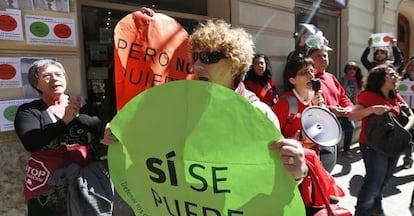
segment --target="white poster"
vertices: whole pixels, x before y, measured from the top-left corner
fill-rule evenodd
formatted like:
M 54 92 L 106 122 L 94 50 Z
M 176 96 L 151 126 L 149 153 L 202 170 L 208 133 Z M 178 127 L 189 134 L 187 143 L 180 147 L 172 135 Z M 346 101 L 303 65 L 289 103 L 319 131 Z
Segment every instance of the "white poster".
M 400 81 L 399 87 L 398 87 L 400 95 L 402 96 L 408 105 L 412 108 L 414 108 L 414 81 Z
M 14 130 L 14 121 L 17 110 L 20 105 L 34 100 L 35 99 L 17 99 L 15 100 L 10 100 L 0 101 L 0 130 L 1 132 Z
M 4 57 L 0 57 L 0 88 L 15 88 L 22 87 L 22 82 L 21 75 L 20 70 L 21 72 L 20 58 L 15 58 L 9 57 L 11 58 Z
M 23 39 L 21 11 L 20 10 L 12 9 L 7 9 L 5 10 L 0 10 L 0 40 L 13 40 L 22 41 Z
M 75 20 L 73 19 L 39 16 L 25 15 L 25 24 L 26 40 L 28 44 L 35 45 L 41 45 L 64 46 L 76 46 L 76 35 Z
M 394 33 L 376 33 L 371 35 L 372 41 L 372 46 L 374 47 L 378 47 L 389 46 L 390 43 L 392 38 L 394 37 L 393 34 Z

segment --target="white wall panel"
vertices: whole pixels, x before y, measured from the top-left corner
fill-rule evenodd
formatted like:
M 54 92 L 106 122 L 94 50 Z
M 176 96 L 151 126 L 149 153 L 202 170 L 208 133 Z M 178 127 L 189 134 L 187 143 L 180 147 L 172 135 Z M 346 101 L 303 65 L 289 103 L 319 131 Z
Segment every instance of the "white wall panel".
M 375 8 L 375 1 L 378 1 L 376 0 L 349 0 L 348 7 L 359 8 L 367 11 L 374 12 Z
M 239 21 L 240 19 L 240 24 L 254 25 L 269 28 L 281 30 L 294 30 L 295 23 L 294 20 L 294 13 L 280 10 L 276 8 L 266 7 L 259 5 L 255 5 L 248 3 L 244 2 L 240 2 L 240 10 L 239 15 L 240 13 Z

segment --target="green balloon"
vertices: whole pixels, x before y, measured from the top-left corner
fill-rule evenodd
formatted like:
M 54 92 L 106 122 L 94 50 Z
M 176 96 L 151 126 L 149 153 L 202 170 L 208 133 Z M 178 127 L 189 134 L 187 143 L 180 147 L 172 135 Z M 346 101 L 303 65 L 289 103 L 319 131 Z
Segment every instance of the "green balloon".
M 132 208 L 136 215 L 247 215 L 305 215 L 302 199 L 292 175 L 285 170 L 279 157 L 279 152 L 268 150 L 269 143 L 284 138 L 270 120 L 259 110 L 253 107 L 246 99 L 229 89 L 216 84 L 194 81 L 175 81 L 152 88 L 143 92 L 129 101 L 110 123 L 111 130 L 120 142 L 110 145 L 108 155 L 109 170 L 116 189 L 121 196 Z

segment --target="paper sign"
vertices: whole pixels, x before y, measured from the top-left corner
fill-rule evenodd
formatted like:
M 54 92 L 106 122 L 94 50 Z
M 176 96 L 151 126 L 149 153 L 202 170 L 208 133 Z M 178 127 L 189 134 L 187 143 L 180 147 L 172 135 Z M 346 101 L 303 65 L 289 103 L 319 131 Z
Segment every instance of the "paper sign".
M 19 58 L 9 57 L 0 57 L 0 88 L 13 88 L 22 87 L 22 82 L 20 70 L 21 68 L 20 60 Z
M 170 81 L 186 79 L 194 79 L 191 61 L 191 52 L 188 41 L 188 34 L 178 21 L 166 15 L 160 13 L 156 13 L 152 16 L 144 14 L 140 11 L 136 11 L 121 19 L 116 26 L 114 33 L 115 49 L 114 53 L 115 75 L 116 99 L 117 110 L 119 110 L 132 98 L 141 92 L 147 89 Z
M 307 46 L 310 47 L 322 47 L 323 43 L 323 36 L 315 35 L 311 35 L 307 37 L 306 42 Z
M 414 108 L 414 81 L 404 80 L 405 81 L 400 81 L 398 89 L 399 90 L 399 94 L 403 97 L 407 104 L 412 108 Z
M 76 35 L 75 20 L 73 19 L 62 18 L 41 16 L 25 15 L 25 29 L 26 33 L 27 43 L 31 45 L 42 45 L 65 46 L 76 46 Z
M 21 12 L 20 10 L 12 9 L 7 9 L 5 10 L 0 10 L 0 40 L 14 40 L 19 41 L 23 40 L 23 35 L 21 17 Z
M 253 106 L 244 98 L 227 88 L 209 82 L 182 80 L 160 85 L 143 92 L 129 101 L 110 123 L 112 132 L 120 142 L 109 146 L 108 159 L 110 174 L 118 193 L 133 209 L 136 215 L 212 215 L 216 216 L 235 215 L 305 215 L 302 199 L 292 175 L 285 170 L 280 160 L 278 151 L 271 151 L 267 148 L 271 142 L 282 138 L 281 134 L 264 114 Z
M 389 46 L 390 43 L 392 38 L 394 37 L 392 33 L 376 33 L 371 35 L 372 41 L 372 46 L 374 47 Z
M 0 131 L 10 131 L 14 130 L 14 121 L 17 110 L 20 105 L 35 100 L 33 99 L 17 99 L 15 100 L 10 100 L 0 101 Z

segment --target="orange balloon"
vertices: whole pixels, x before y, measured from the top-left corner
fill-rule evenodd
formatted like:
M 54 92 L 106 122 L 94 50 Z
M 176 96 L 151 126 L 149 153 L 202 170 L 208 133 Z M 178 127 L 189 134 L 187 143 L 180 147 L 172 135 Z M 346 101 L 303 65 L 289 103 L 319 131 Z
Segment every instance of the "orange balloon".
M 174 19 L 166 15 L 160 13 L 156 13 L 151 16 L 140 11 L 136 11 L 126 16 L 119 21 L 115 27 L 114 36 L 115 50 L 114 48 L 115 68 L 115 84 L 117 109 L 118 111 L 131 99 L 143 91 L 150 88 L 170 81 L 195 78 L 192 71 L 191 50 L 188 41 L 188 34 L 181 24 Z

